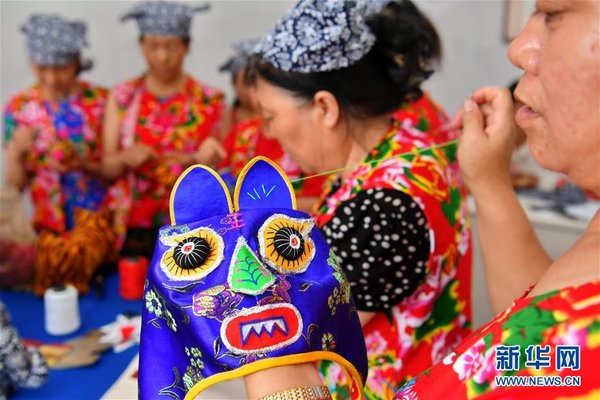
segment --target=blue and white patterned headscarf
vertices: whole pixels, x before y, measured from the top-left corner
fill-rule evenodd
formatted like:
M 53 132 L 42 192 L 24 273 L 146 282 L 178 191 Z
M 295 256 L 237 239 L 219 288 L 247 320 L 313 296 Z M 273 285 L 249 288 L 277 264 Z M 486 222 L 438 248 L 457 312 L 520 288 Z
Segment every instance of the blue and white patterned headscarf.
M 172 37 L 186 38 L 190 38 L 190 28 L 192 16 L 196 12 L 208 11 L 210 7 L 207 3 L 201 6 L 193 7 L 186 4 L 167 1 L 147 1 L 138 4 L 133 10 L 124 15 L 120 20 L 125 21 L 131 19 L 135 19 L 139 26 L 141 35 L 174 36 Z
M 235 52 L 235 55 L 228 59 L 224 64 L 219 67 L 219 72 L 228 72 L 235 75 L 241 70 L 247 67 L 249 58 L 253 53 L 256 46 L 260 40 L 258 39 L 247 39 L 249 40 L 240 41 L 233 44 L 232 46 Z
M 278 22 L 274 28 L 258 45 L 255 50 L 259 54 L 275 67 L 281 70 L 291 72 L 310 73 L 332 71 L 345 68 L 357 62 L 370 51 L 376 40 L 375 36 L 365 22 L 364 17 L 368 4 L 367 0 L 350 1 L 342 0 L 302 0 L 284 17 Z
M 381 13 L 386 6 L 394 1 L 395 0 L 364 0 L 366 1 L 366 5 L 365 18 L 369 18 Z
M 33 14 L 21 28 L 21 31 L 27 35 L 27 43 L 30 60 L 35 63 L 46 66 L 61 66 L 79 58 L 79 53 L 87 44 L 85 37 L 86 31 L 86 24 L 80 21 L 74 21 L 70 22 L 63 19 L 57 15 Z

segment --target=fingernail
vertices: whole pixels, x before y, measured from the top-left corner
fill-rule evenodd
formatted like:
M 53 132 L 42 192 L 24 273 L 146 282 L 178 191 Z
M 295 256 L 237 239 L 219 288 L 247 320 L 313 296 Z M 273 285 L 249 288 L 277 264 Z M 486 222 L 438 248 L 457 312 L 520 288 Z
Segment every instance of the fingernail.
M 463 105 L 464 110 L 468 112 L 475 110 L 477 106 L 476 105 L 474 101 L 469 98 L 467 99 L 466 99 Z

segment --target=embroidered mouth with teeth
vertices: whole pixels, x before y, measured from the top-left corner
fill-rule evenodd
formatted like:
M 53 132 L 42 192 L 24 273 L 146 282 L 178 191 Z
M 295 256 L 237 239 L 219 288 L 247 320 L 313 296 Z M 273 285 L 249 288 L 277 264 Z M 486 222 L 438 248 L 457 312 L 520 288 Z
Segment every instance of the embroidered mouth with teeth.
M 285 335 L 287 335 L 287 326 L 284 319 L 281 317 L 276 318 L 264 320 L 255 322 L 241 323 L 240 326 L 242 338 L 242 344 L 245 345 L 249 338 L 253 334 L 260 338 L 264 332 L 270 337 L 274 336 L 276 330 L 278 330 Z
M 262 353 L 278 349 L 294 343 L 299 337 L 302 331 L 303 323 L 298 310 L 292 304 L 280 303 L 253 307 L 244 309 L 239 313 L 224 320 L 221 330 L 221 338 L 226 346 L 233 352 L 237 354 L 251 354 Z

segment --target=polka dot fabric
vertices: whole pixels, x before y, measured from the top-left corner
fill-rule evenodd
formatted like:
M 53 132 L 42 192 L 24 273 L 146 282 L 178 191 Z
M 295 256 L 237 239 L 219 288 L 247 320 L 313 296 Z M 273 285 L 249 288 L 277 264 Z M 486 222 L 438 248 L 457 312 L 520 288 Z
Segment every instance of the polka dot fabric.
M 388 309 L 412 293 L 425 277 L 425 266 L 429 257 L 430 249 L 429 228 L 424 213 L 418 204 L 405 193 L 388 189 L 376 189 L 372 188 L 358 194 L 354 199 L 341 203 L 336 214 L 322 229 L 332 249 L 343 260 L 342 264 L 349 279 L 356 306 L 359 310 L 374 311 Z

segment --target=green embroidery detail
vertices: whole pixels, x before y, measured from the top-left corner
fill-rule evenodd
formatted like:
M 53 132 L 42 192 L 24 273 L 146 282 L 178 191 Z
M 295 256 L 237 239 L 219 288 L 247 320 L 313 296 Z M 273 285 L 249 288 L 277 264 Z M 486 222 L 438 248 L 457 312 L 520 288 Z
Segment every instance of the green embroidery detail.
M 327 261 L 328 265 L 335 270 L 332 274 L 339 284 L 339 287 L 334 287 L 332 294 L 328 298 L 328 306 L 332 315 L 335 315 L 338 304 L 349 304 L 351 296 L 350 285 L 346 277 L 337 260 L 335 253 L 331 249 Z
M 268 270 L 264 266 L 246 242 L 243 237 L 239 237 L 237 242 L 230 266 L 229 279 L 229 284 L 232 291 L 237 292 L 254 295 L 262 293 L 274 282 L 275 278 L 273 274 Z

